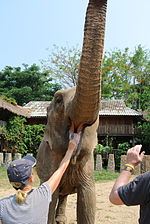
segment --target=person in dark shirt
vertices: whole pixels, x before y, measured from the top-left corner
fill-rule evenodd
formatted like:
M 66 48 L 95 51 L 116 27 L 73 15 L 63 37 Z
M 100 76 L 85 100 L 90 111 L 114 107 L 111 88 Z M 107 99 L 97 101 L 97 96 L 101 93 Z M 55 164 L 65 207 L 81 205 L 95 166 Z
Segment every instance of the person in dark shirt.
M 136 177 L 133 181 L 129 182 L 132 172 L 137 165 L 142 162 L 144 155 L 145 151 L 141 152 L 141 149 L 142 145 L 137 145 L 127 151 L 126 165 L 125 163 L 122 171 L 116 181 L 110 193 L 109 198 L 110 202 L 116 205 L 121 205 L 126 204 L 124 205 L 131 206 L 140 205 L 140 211 L 139 224 L 149 224 L 150 222 L 150 171 L 144 173 Z

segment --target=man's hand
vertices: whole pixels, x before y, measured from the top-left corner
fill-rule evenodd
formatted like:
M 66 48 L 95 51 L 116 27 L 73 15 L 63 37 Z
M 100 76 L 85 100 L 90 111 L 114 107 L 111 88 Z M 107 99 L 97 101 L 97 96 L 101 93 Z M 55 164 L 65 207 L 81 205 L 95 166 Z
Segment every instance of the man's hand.
M 142 145 L 137 145 L 131 148 L 127 151 L 127 160 L 126 158 L 127 163 L 133 165 L 131 166 L 136 166 L 141 162 L 142 162 L 144 155 L 145 152 L 144 151 L 140 153 L 140 152 Z

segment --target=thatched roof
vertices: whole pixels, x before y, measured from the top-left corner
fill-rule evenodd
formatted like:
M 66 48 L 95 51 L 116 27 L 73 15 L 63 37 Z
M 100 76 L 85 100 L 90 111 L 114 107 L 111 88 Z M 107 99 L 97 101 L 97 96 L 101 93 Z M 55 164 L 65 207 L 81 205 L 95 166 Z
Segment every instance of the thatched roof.
M 123 100 L 102 100 L 101 102 L 101 106 L 100 110 L 99 115 L 104 115 L 102 116 L 106 115 L 123 116 L 142 116 L 142 113 L 138 111 L 134 110 L 129 107 L 128 108 Z
M 120 100 L 101 100 L 101 104 L 99 114 L 101 116 L 109 115 L 110 117 L 111 115 L 118 116 L 142 116 L 142 113 L 137 111 L 130 108 L 125 105 L 124 101 Z M 31 111 L 31 117 L 46 117 L 47 115 L 47 107 L 49 106 L 50 102 L 51 101 L 31 101 L 24 106 L 24 107 L 30 109 Z
M 5 109 L 3 110 L 7 110 L 12 113 L 18 115 L 26 117 L 30 117 L 30 115 L 31 111 L 28 109 L 18 105 L 14 105 L 10 103 L 5 101 L 0 98 L 0 108 Z
M 24 108 L 26 108 L 30 109 L 31 113 L 31 117 L 46 117 L 47 115 L 47 107 L 49 106 L 50 102 L 51 101 L 31 101 L 25 105 Z

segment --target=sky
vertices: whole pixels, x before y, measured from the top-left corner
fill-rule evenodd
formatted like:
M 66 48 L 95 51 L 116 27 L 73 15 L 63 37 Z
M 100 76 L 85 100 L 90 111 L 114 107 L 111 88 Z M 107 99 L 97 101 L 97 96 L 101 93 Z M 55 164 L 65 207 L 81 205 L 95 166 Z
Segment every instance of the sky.
M 7 65 L 15 67 L 16 66 L 20 66 L 25 63 L 30 65 L 34 63 L 39 64 L 41 59 L 46 59 L 53 49 L 53 45 L 55 44 L 60 47 L 69 45 L 69 47 L 78 46 L 82 49 L 84 24 L 86 9 L 88 4 L 88 0 L 11 0 L 0 0 L 0 69 L 3 69 Z M 116 48 L 121 49 L 128 47 L 133 51 L 137 45 L 141 44 L 145 49 L 150 49 L 150 31 L 149 27 L 150 17 L 150 0 L 108 0 L 105 40 L 105 52 Z

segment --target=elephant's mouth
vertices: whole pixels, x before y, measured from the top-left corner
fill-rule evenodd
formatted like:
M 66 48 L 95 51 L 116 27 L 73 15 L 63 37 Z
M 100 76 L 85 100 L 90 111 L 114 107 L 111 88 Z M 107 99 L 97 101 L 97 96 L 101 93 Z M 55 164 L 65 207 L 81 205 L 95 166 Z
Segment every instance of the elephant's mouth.
M 81 148 L 82 139 L 85 127 L 87 126 L 85 125 L 84 124 L 80 122 L 81 123 L 77 122 L 72 122 L 72 126 L 71 126 L 70 130 L 72 133 L 73 136 L 73 133 L 77 133 L 81 132 L 80 137 L 80 139 L 76 150 L 72 157 L 71 162 L 72 164 L 76 164 L 76 161 L 79 154 L 80 154 Z

